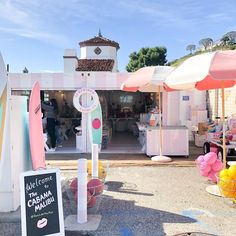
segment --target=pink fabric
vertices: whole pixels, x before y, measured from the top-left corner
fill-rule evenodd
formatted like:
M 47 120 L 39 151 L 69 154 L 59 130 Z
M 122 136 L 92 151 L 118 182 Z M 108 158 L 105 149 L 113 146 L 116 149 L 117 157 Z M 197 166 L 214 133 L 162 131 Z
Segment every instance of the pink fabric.
M 208 90 L 213 89 L 228 88 L 233 87 L 236 83 L 236 50 L 229 50 L 225 51 L 219 51 L 208 53 L 201 54 L 188 58 L 173 71 L 170 74 L 167 78 L 165 82 L 170 88 L 174 88 L 182 90 L 187 89 L 193 89 L 194 87 L 199 90 Z
M 214 53 L 212 59 L 209 70 L 209 74 L 202 80 L 196 83 L 196 88 L 200 90 L 205 90 L 221 88 L 227 88 L 232 87 L 235 85 L 236 77 L 236 51 L 230 51 L 218 51 Z
M 172 89 L 164 84 L 163 82 L 167 76 L 173 69 L 173 67 L 163 66 L 147 66 L 149 67 L 145 67 L 141 68 L 135 72 L 131 73 L 130 74 L 129 78 L 125 81 L 124 82 L 121 88 L 124 91 L 135 92 L 139 90 L 143 92 L 147 91 L 151 92 L 152 90 L 156 91 L 158 85 L 162 87 L 167 91 L 177 91 L 173 89 Z
M 178 91 L 174 89 L 173 89 L 166 85 L 166 83 L 163 83 L 163 89 L 164 87 L 165 91 L 169 92 Z
M 155 71 L 155 67 L 153 66 L 149 67 L 144 67 L 133 73 L 132 73 L 130 77 L 125 81 L 124 88 L 128 89 L 128 91 L 130 91 L 134 92 L 134 88 L 138 88 L 142 87 L 150 83 L 150 79 L 151 79 Z M 139 89 L 135 90 L 137 91 Z M 125 91 L 127 91 L 126 89 Z M 129 90 L 130 89 L 132 90 Z
M 134 92 L 138 91 L 139 87 L 127 87 L 124 85 L 123 84 L 122 90 L 128 92 Z
M 196 83 L 195 87 L 199 90 L 208 90 L 212 89 L 227 88 L 233 87 L 235 85 L 235 81 L 231 80 L 218 80 L 214 79 L 209 75 L 207 75 L 204 79 Z
M 210 74 L 212 78 L 222 80 L 235 80 L 236 78 L 236 51 L 234 50 L 229 50 L 227 51 L 217 51 L 212 59 L 211 66 L 209 69 L 209 76 Z

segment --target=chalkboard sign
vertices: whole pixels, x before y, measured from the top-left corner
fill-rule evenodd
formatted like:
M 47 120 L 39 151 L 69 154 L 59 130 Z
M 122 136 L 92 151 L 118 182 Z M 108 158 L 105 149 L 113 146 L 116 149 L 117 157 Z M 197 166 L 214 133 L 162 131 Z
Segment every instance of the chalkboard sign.
M 64 235 L 64 223 L 62 203 L 60 176 L 58 169 L 51 169 L 49 170 L 45 170 L 31 171 L 23 173 L 21 177 L 21 215 L 22 235 L 32 236 L 55 235 Z

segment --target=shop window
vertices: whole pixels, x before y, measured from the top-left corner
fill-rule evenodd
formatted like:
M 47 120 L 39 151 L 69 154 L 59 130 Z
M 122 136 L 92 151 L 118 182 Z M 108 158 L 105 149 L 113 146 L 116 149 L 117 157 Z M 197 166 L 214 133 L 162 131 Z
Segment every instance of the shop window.
M 131 95 L 124 95 L 126 96 L 122 95 L 120 97 L 120 103 L 133 103 L 133 96 Z
M 44 101 L 49 101 L 49 94 L 50 93 L 46 92 L 44 94 Z

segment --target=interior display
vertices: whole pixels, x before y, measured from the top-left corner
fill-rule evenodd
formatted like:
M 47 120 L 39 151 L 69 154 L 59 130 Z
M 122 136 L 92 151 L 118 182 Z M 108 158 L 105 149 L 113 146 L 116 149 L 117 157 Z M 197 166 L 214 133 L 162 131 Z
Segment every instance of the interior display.
M 107 91 L 103 90 L 95 91 L 91 89 L 83 88 L 76 91 L 44 91 L 43 95 L 43 99 L 48 101 L 52 98 L 56 99 L 58 105 L 57 124 L 56 128 L 57 138 L 57 147 L 56 151 L 64 150 L 66 148 L 74 149 L 78 152 L 83 152 L 83 142 L 90 142 L 92 135 L 94 143 L 101 144 L 101 151 L 108 151 L 114 147 L 120 150 L 125 144 L 133 145 L 138 152 L 142 152 L 144 151 L 138 140 L 139 136 L 138 128 L 136 122 L 141 121 L 142 116 L 140 114 L 146 117 L 146 122 L 149 123 L 150 115 L 154 114 L 155 119 L 154 126 L 158 125 L 158 110 L 156 106 L 157 101 L 154 93 L 136 93 L 120 91 Z M 86 136 L 87 136 L 86 140 L 83 139 L 82 124 L 82 112 L 90 116 L 89 121 L 91 124 L 91 131 L 88 130 Z M 86 100 L 86 96 L 92 100 L 90 101 L 86 101 L 86 105 L 82 105 L 82 101 Z M 50 145 L 50 140 L 48 136 L 46 144 Z M 95 105 L 101 103 L 100 107 Z

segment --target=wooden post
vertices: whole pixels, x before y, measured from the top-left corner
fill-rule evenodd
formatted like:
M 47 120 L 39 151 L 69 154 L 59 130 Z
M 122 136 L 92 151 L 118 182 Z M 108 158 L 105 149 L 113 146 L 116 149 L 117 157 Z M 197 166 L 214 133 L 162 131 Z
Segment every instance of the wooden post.
M 162 113 L 161 98 L 161 90 L 160 92 L 161 87 L 159 86 L 158 85 L 158 89 L 159 103 L 159 134 L 160 144 L 159 151 L 159 155 L 162 156 L 163 143 L 162 130 Z
M 225 100 L 224 96 L 225 98 L 224 93 L 224 80 L 222 80 L 221 85 L 222 85 L 221 89 L 222 95 L 222 115 L 223 131 L 223 159 L 224 169 L 226 166 L 226 147 L 225 140 L 226 142 L 225 137 Z

